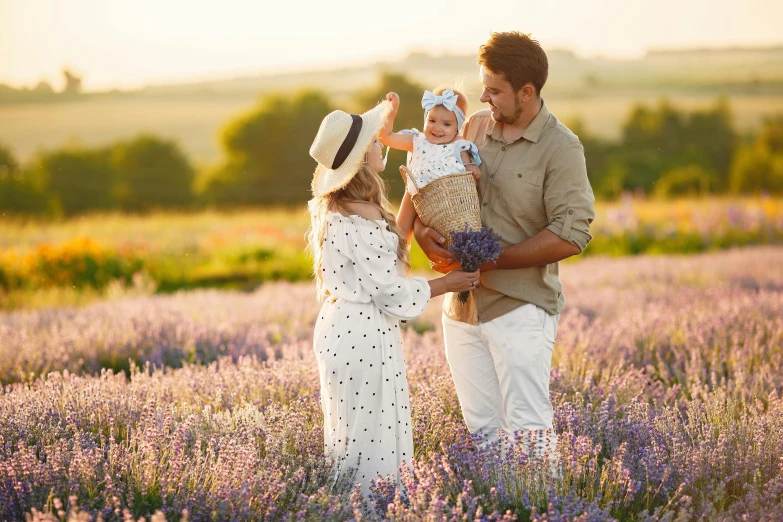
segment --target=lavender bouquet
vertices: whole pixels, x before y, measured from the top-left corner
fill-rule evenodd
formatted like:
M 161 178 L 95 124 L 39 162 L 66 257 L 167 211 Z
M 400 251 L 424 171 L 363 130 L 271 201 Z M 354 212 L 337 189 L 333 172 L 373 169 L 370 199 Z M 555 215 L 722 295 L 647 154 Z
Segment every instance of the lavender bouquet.
M 471 272 L 478 270 L 480 266 L 486 262 L 496 260 L 502 252 L 500 244 L 500 236 L 494 232 L 492 228 L 483 227 L 478 231 L 470 230 L 467 224 L 463 232 L 451 232 L 451 243 L 448 249 L 461 264 L 464 271 Z M 458 300 L 465 305 L 469 296 L 469 290 L 458 293 Z

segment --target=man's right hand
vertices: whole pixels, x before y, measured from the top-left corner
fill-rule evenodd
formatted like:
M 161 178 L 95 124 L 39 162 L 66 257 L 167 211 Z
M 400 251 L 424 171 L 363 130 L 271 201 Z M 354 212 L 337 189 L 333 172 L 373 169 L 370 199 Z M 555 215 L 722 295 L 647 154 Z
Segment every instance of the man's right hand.
M 425 226 L 417 216 L 414 223 L 414 235 L 417 242 L 429 259 L 431 267 L 436 271 L 445 274 L 461 266 L 449 251 L 441 246 L 445 242 L 445 238 L 438 231 L 433 228 Z

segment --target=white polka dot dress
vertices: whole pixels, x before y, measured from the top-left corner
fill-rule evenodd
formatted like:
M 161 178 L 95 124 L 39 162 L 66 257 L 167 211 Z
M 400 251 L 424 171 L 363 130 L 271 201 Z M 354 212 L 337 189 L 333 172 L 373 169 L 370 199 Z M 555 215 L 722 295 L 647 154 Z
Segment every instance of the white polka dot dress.
M 430 297 L 428 281 L 422 277 L 406 278 L 396 254 L 398 239 L 383 220 L 368 220 L 355 215 L 347 216 L 329 212 L 321 268 L 325 286 L 332 295 L 321 308 L 314 332 L 314 350 L 320 371 L 321 401 L 324 417 L 324 442 L 326 453 L 333 456 L 338 474 L 355 469 L 354 482 L 361 483 L 364 494 L 369 493 L 369 483 L 377 475 L 396 474 L 399 466 L 413 457 L 412 429 L 407 380 L 402 350 L 399 320 L 415 318 L 422 313 Z

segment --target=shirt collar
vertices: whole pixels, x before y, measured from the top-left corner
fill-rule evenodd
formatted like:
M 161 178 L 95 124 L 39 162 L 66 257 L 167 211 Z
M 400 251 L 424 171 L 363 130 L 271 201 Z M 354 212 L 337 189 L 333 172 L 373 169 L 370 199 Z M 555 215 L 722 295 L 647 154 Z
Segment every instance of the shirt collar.
M 534 143 L 538 142 L 549 118 L 550 114 L 543 99 L 541 101 L 541 107 L 538 113 L 525 130 L 521 137 Z M 491 120 L 491 123 L 487 129 L 486 134 L 491 136 L 495 140 L 503 142 L 502 131 L 502 124 L 498 124 L 495 120 Z

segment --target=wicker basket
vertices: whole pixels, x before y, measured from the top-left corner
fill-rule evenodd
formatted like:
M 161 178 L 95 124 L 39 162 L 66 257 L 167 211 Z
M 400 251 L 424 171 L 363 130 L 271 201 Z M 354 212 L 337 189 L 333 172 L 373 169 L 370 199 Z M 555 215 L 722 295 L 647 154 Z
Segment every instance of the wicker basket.
M 442 176 L 430 182 L 419 189 L 406 166 L 400 166 L 400 171 L 407 184 L 413 185 L 414 191 L 411 195 L 412 201 L 419 217 L 425 225 L 434 228 L 446 238 L 446 246 L 451 244 L 451 232 L 464 231 L 466 224 L 470 230 L 481 230 L 481 224 L 479 202 L 474 178 L 470 172 L 458 173 Z

